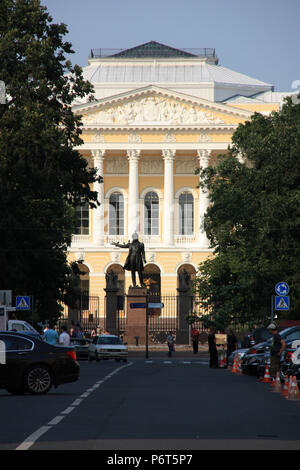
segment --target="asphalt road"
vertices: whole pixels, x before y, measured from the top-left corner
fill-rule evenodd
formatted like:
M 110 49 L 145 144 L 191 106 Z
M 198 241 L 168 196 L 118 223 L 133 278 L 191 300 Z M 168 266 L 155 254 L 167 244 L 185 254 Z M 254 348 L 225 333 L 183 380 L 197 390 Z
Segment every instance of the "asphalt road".
M 273 392 L 269 385 L 260 383 L 253 377 L 236 375 L 225 369 L 209 369 L 207 357 L 200 355 L 168 358 L 158 353 L 146 360 L 141 356 L 132 356 L 127 363 L 117 363 L 113 361 L 93 362 L 81 361 L 81 376 L 78 382 L 61 386 L 44 396 L 13 396 L 0 389 L 0 450 L 50 450 L 54 449 L 75 450 L 135 450 L 178 450 L 182 452 L 197 449 L 300 449 L 300 406 L 298 402 L 292 402 Z

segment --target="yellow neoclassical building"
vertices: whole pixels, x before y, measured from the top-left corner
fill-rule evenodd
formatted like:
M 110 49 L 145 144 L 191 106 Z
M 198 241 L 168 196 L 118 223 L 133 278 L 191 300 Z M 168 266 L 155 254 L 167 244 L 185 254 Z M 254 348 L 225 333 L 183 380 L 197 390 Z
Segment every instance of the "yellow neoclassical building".
M 123 267 L 128 250 L 116 248 L 111 242 L 127 242 L 136 231 L 145 245 L 147 263 L 145 269 L 146 276 L 153 284 L 153 289 L 162 294 L 176 293 L 179 272 L 184 268 L 194 277 L 198 266 L 211 252 L 203 227 L 203 217 L 208 204 L 207 194 L 198 188 L 199 177 L 195 173 L 196 167 L 213 165 L 218 154 L 227 152 L 233 134 L 239 124 L 249 120 L 255 111 L 267 114 L 280 108 L 284 93 L 275 93 L 271 85 L 221 66 L 213 49 L 179 50 L 153 41 L 127 50 L 92 50 L 88 64 L 84 69 L 84 77 L 94 84 L 96 101 L 88 103 L 80 102 L 74 105 L 74 113 L 82 115 L 84 143 L 79 149 L 91 167 L 96 167 L 99 175 L 103 176 L 103 183 L 96 183 L 94 189 L 98 192 L 99 208 L 92 210 L 85 207 L 78 209 L 78 225 L 69 252 L 69 260 L 80 260 L 85 273 L 82 277 L 82 288 L 100 299 L 100 312 L 104 311 L 106 275 L 111 269 L 118 275 L 119 294 L 126 293 L 131 281 L 130 272 L 124 272 Z

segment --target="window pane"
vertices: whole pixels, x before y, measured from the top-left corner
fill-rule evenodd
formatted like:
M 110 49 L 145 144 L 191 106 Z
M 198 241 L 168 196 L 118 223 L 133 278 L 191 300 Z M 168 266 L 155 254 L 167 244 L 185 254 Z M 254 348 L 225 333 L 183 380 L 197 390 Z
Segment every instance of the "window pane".
M 194 209 L 193 194 L 185 192 L 187 193 L 182 193 L 179 197 L 179 235 L 192 235 L 194 231 L 193 223 L 194 215 Z
M 145 195 L 144 202 L 144 234 L 149 235 L 158 235 L 159 231 L 159 200 L 158 196 L 155 192 L 151 191 Z
M 122 193 L 114 193 L 110 196 L 109 203 L 109 235 L 124 235 L 124 199 Z
M 89 207 L 88 203 L 86 203 L 82 206 L 80 206 L 76 207 L 75 212 L 76 221 L 75 234 L 88 234 L 89 232 Z

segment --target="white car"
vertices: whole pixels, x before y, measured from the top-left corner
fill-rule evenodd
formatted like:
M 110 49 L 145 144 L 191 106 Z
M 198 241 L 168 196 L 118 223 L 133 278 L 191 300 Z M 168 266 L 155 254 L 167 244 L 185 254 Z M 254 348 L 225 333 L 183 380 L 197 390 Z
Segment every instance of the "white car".
M 105 334 L 94 338 L 93 342 L 89 345 L 89 349 L 88 358 L 90 362 L 94 360 L 99 361 L 105 359 L 114 359 L 117 361 L 123 360 L 122 361 L 126 362 L 128 357 L 128 350 L 127 346 L 123 344 L 122 340 L 118 336 Z

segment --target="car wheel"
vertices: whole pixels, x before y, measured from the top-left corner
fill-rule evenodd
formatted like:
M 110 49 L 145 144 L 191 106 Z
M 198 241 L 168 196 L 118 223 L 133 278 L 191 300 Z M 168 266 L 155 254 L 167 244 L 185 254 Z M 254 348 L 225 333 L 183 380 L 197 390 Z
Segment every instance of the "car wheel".
M 98 354 L 96 354 L 96 361 L 99 362 L 100 360 L 100 358 Z
M 46 366 L 42 365 L 37 365 L 31 367 L 25 374 L 24 379 L 25 389 L 28 393 L 36 395 L 40 395 L 45 394 L 49 391 L 53 383 L 52 375 L 50 371 Z
M 92 362 L 93 360 L 92 356 L 90 355 L 88 355 L 88 358 L 89 362 Z

